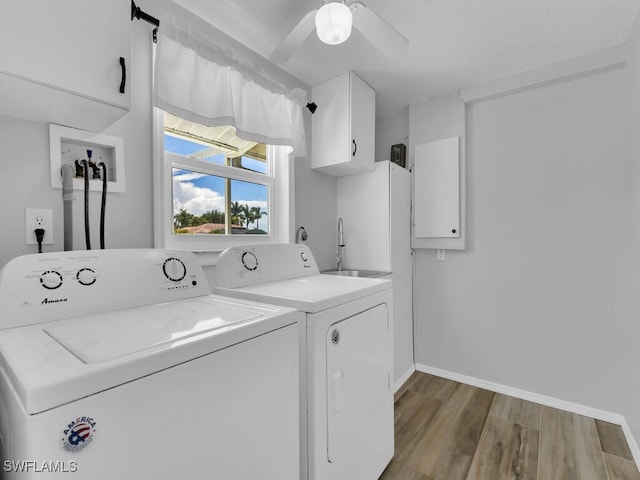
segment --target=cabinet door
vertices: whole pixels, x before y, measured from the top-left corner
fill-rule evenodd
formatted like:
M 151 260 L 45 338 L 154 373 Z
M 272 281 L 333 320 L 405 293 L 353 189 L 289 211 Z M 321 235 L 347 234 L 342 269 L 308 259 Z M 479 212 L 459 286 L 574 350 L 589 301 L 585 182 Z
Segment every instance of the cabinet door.
M 31 0 L 26 2 L 15 1 L 4 4 L 0 22 L 0 72 L 12 76 L 114 105 L 127 107 L 129 103 L 129 89 L 125 88 L 125 94 L 119 92 L 122 75 L 120 57 L 125 58 L 126 66 L 130 66 L 130 45 L 131 41 L 130 0 L 97 1 L 93 0 Z
M 374 165 L 375 105 L 375 91 L 352 72 L 348 72 L 313 88 L 313 99 L 318 108 L 312 118 L 313 141 L 312 146 L 312 168 L 333 175 L 339 176 L 373 170 Z
M 330 169 L 337 164 L 343 163 L 350 155 L 350 132 L 349 123 L 350 119 L 349 108 L 350 103 L 349 96 L 349 80 L 348 75 L 341 75 L 313 88 L 313 101 L 319 106 L 312 118 L 312 167 L 331 174 Z
M 351 73 L 350 77 L 351 101 L 350 109 L 351 117 L 350 121 L 351 131 L 351 136 L 350 141 L 352 161 L 358 165 L 364 170 L 372 170 L 374 166 L 375 130 L 375 94 L 372 88 L 356 75 Z
M 414 234 L 416 238 L 437 238 L 460 237 L 459 182 L 459 136 L 445 139 L 426 143 L 415 146 L 414 183 Z

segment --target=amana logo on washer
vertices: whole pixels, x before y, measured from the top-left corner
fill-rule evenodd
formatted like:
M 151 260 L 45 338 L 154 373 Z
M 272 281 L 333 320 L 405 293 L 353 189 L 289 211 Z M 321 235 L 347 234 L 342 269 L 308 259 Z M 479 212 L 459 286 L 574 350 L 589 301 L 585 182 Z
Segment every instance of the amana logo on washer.
M 41 305 L 52 304 L 67 302 L 68 300 L 67 298 L 53 299 L 44 298 L 42 302 L 41 301 Z

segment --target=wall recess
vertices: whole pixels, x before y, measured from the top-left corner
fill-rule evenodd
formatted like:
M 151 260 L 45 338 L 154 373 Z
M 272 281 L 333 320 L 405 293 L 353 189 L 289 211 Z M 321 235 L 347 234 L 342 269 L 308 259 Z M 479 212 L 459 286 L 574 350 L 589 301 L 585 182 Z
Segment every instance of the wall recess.
M 125 193 L 124 151 L 122 138 L 75 129 L 54 124 L 50 124 L 50 149 L 51 187 L 61 189 L 62 185 L 61 178 L 61 166 L 67 164 L 75 167 L 75 161 L 87 159 L 87 150 L 92 150 L 92 161 L 97 162 L 103 161 L 107 165 L 108 192 Z M 90 178 L 89 187 L 91 191 L 102 191 L 102 180 Z M 82 190 L 84 187 L 83 178 L 77 177 L 74 180 L 74 190 Z

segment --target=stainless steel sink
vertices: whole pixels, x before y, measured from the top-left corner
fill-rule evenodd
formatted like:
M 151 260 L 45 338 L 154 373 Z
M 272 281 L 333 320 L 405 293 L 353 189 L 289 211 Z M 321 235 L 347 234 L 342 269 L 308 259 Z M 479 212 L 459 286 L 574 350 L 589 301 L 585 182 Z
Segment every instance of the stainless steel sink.
M 340 270 L 342 271 L 334 270 L 322 271 L 321 273 L 325 274 L 341 276 L 355 277 L 359 277 L 372 278 L 381 276 L 389 274 L 390 272 L 379 271 L 363 270 Z

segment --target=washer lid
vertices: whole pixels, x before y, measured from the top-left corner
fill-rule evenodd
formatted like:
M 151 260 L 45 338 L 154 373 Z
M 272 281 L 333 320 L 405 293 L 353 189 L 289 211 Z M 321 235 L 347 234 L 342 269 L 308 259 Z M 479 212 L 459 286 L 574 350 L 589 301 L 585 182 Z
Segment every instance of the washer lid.
M 291 309 L 244 301 L 240 302 L 212 295 L 161 304 L 79 317 L 0 331 L 0 374 L 12 387 L 27 414 L 35 414 L 97 393 L 234 345 L 297 322 L 301 314 Z
M 291 307 L 303 312 L 315 313 L 391 288 L 392 284 L 391 280 L 379 279 L 346 277 L 322 274 L 237 288 L 214 288 L 214 293 L 240 298 Z
M 229 325 L 250 320 L 263 316 L 259 312 L 238 309 L 236 305 L 212 304 L 211 299 L 203 298 L 146 307 L 95 315 L 89 317 L 69 319 L 47 326 L 42 329 L 84 363 L 96 363 L 110 360 L 170 342 L 174 342 L 209 331 L 223 328 Z

